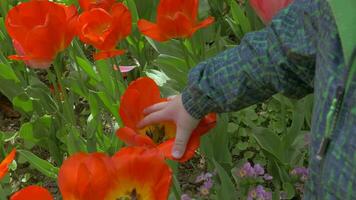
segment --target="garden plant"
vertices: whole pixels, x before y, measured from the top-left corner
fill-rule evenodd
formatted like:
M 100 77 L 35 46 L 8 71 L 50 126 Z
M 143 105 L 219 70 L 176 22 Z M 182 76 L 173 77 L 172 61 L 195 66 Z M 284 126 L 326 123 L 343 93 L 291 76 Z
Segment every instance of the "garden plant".
M 166 102 L 183 90 L 187 84 L 189 71 L 201 62 L 239 44 L 246 34 L 263 28 L 282 9 L 290 4 L 292 0 L 117 0 L 0 0 L 0 159 L 0 200 L 49 200 L 53 199 L 78 200 L 180 200 L 298 199 L 303 198 L 303 188 L 308 176 L 308 147 L 313 100 L 312 95 L 296 100 L 277 94 L 263 103 L 254 105 L 237 112 L 223 114 L 211 113 L 203 117 L 193 132 L 184 155 L 179 159 L 172 158 L 171 152 L 176 132 L 176 123 L 165 121 L 138 129 L 138 124 L 144 117 L 144 110 L 155 103 Z

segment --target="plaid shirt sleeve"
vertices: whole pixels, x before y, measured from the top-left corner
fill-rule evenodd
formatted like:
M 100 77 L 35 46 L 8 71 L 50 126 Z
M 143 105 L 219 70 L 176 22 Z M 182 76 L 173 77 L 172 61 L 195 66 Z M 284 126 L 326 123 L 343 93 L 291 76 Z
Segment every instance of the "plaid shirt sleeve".
M 224 112 L 235 111 L 264 100 L 270 97 L 274 94 L 281 92 L 290 97 L 294 97 L 299 98 L 313 92 L 313 82 L 315 67 L 316 44 L 315 37 L 316 27 L 314 22 L 318 16 L 316 9 L 308 5 L 310 1 L 306 0 L 301 0 L 294 3 L 276 16 L 268 27 L 260 31 L 247 34 L 242 41 L 237 47 L 227 50 L 214 57 L 203 62 L 190 71 L 188 85 L 182 93 L 182 101 L 187 111 L 195 118 L 199 119 L 206 114 L 210 112 Z

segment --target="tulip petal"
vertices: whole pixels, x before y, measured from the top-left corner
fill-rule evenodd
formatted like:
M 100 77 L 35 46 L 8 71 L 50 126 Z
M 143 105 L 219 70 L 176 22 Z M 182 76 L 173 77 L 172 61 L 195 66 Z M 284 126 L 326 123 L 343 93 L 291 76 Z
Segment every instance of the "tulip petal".
M 76 9 L 72 6 L 70 7 L 47 1 L 30 1 L 19 4 L 9 11 L 5 22 L 6 28 L 11 38 L 18 43 L 17 47 L 14 41 L 14 43 L 16 50 L 21 57 L 12 57 L 12 58 L 24 60 L 28 60 L 27 65 L 34 68 L 48 68 L 51 61 L 55 58 L 56 54 L 63 50 L 67 47 L 74 36 L 74 27 L 73 25 L 76 20 Z
M 293 0 L 272 0 L 268 1 L 260 0 L 251 0 L 249 1 L 251 6 L 255 11 L 265 24 L 269 23 L 276 14 L 282 9 L 288 6 Z
M 194 29 L 194 32 L 202 28 L 204 28 L 212 24 L 212 22 L 213 24 L 215 20 L 214 17 L 209 17 L 207 18 L 199 23 L 199 24 L 194 27 L 195 31 Z
M 117 170 L 117 186 L 108 199 L 115 199 L 133 191 L 145 199 L 150 200 L 164 200 L 168 199 L 169 191 L 172 180 L 172 171 L 165 162 L 163 156 L 158 150 L 153 148 L 150 149 L 139 147 L 122 148 L 119 152 L 112 157 L 115 166 Z
M 17 192 L 11 196 L 10 200 L 53 200 L 53 198 L 49 191 L 44 188 L 37 186 L 29 186 Z
M 85 11 L 90 10 L 96 8 L 101 8 L 106 10 L 110 10 L 112 6 L 115 2 L 115 0 L 79 0 L 80 7 Z
M 122 55 L 126 52 L 123 50 L 111 50 L 109 51 L 103 51 L 96 53 L 93 55 L 95 60 L 101 60 L 111 58 L 117 56 Z
M 112 45 L 111 45 L 109 49 L 102 49 L 102 45 L 111 30 L 110 28 L 113 20 L 112 16 L 106 11 L 102 9 L 98 8 L 96 8 L 89 11 L 85 11 L 79 16 L 77 26 L 77 30 L 80 40 L 84 42 L 92 45 L 102 50 L 108 50 L 114 48 L 116 44 Z
M 146 77 L 144 78 L 140 78 L 132 82 L 127 89 L 123 95 L 121 100 L 119 112 L 125 126 L 129 127 L 135 130 L 138 123 L 144 117 L 143 112 L 144 109 L 154 104 L 164 101 L 160 96 L 160 91 L 157 85 L 152 79 Z
M 190 159 L 194 156 L 195 152 L 199 147 L 200 143 L 200 137 L 204 134 L 208 132 L 208 131 L 216 126 L 216 115 L 217 114 L 213 113 L 205 116 L 199 123 L 197 127 L 193 132 L 191 137 L 188 142 L 186 150 L 182 158 L 178 159 L 173 158 L 172 154 L 172 150 L 174 143 L 174 139 L 170 139 L 170 140 L 164 142 L 157 147 L 162 151 L 166 158 L 173 160 L 177 160 L 179 162 L 185 162 Z
M 109 157 L 102 153 L 97 153 L 89 154 L 83 153 L 79 153 L 70 157 L 64 161 L 60 169 L 58 178 L 58 182 L 61 193 L 64 199 L 93 200 L 104 199 L 108 192 L 112 187 L 115 180 L 111 177 L 113 177 L 114 169 L 110 157 Z
M 179 159 L 175 159 L 172 155 L 172 151 L 174 144 L 174 140 L 176 139 L 171 139 L 164 142 L 162 144 L 158 145 L 158 149 L 163 153 L 166 158 L 180 162 L 186 162 L 186 161 L 191 159 L 195 154 L 195 151 L 199 148 L 200 142 L 200 135 L 197 133 L 193 133 L 187 145 L 186 150 L 183 156 Z
M 141 135 L 137 134 L 135 131 L 130 128 L 126 127 L 122 127 L 124 128 L 119 128 L 116 133 L 117 136 L 123 141 L 124 141 L 126 145 L 131 146 L 148 146 L 152 147 L 155 146 L 155 145 L 151 138 L 147 137 L 149 136 Z
M 157 41 L 162 42 L 166 41 L 170 38 L 168 38 L 163 34 L 158 25 L 153 23 L 142 19 L 138 21 L 138 27 L 141 33 Z
M 195 132 L 201 136 L 202 135 L 208 132 L 208 131 L 216 126 L 217 118 L 217 117 L 216 113 L 212 113 L 203 117 L 199 123 L 197 127 L 194 131 Z
M 5 158 L 0 164 L 0 180 L 5 176 L 8 171 L 8 168 L 10 164 L 11 164 L 15 157 L 16 153 L 16 149 L 13 149 Z
M 157 15 L 156 24 L 145 20 L 140 20 L 138 24 L 140 31 L 145 35 L 151 38 L 160 42 L 166 41 L 173 38 L 186 38 L 190 37 L 199 29 L 205 27 L 209 25 L 213 22 L 213 18 L 211 17 L 199 23 L 197 21 L 199 2 L 198 0 L 161 0 L 158 6 L 157 11 Z

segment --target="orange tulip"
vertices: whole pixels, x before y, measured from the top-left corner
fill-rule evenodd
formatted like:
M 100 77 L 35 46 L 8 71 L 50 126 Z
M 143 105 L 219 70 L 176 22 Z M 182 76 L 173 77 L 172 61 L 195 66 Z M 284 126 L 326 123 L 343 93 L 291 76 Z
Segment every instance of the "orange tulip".
M 104 154 L 100 153 L 87 154 L 85 153 L 79 153 L 72 156 L 65 160 L 59 171 L 58 182 L 60 190 L 64 200 L 98 200 L 105 199 L 105 197 L 110 190 L 116 180 L 112 177 L 115 172 L 114 167 L 112 163 L 111 158 Z
M 167 99 L 161 98 L 159 88 L 151 78 L 140 78 L 131 83 L 123 95 L 121 101 L 119 112 L 125 126 L 127 126 L 117 130 L 117 136 L 129 146 L 141 146 L 156 147 L 163 153 L 166 158 L 173 159 L 171 153 L 176 133 L 176 125 L 172 122 L 164 122 L 148 126 L 142 129 L 137 129 L 137 125 L 144 117 L 143 110 L 152 105 L 161 102 L 167 101 Z M 194 156 L 196 150 L 200 144 L 200 137 L 216 125 L 216 114 L 209 114 L 203 118 L 197 128 L 193 132 L 191 137 L 188 143 L 186 151 L 182 158 L 177 161 L 185 162 Z
M 63 164 L 60 170 L 58 179 L 61 192 L 64 200 L 106 200 L 129 199 L 167 200 L 172 177 L 172 173 L 170 169 L 166 164 L 163 158 L 158 152 L 153 149 L 149 149 L 134 147 L 121 149 L 116 155 L 111 158 L 101 153 L 88 154 L 82 153 L 77 154 L 67 159 Z
M 94 58 L 97 60 L 103 59 L 120 55 L 124 53 L 124 51 L 115 49 L 117 43 L 121 40 L 128 36 L 131 32 L 131 14 L 128 9 L 123 3 L 117 3 L 112 6 L 111 11 L 107 11 L 101 8 L 94 8 L 88 11 L 83 12 L 78 19 L 77 30 L 80 40 L 88 44 L 92 45 L 102 51 L 94 55 Z
M 269 23 L 276 14 L 282 9 L 288 6 L 293 0 L 250 0 L 250 4 L 257 14 L 262 20 L 265 24 Z
M 9 165 L 11 164 L 15 157 L 16 153 L 16 149 L 13 149 L 0 164 L 0 180 L 7 174 Z
M 53 200 L 53 198 L 49 191 L 41 187 L 37 186 L 29 186 L 17 192 L 11 196 L 10 200 Z
M 26 62 L 26 64 L 33 68 L 48 68 L 55 57 L 58 53 L 66 48 L 70 43 L 75 35 L 75 25 L 77 13 L 74 6 L 70 7 L 43 0 L 35 0 L 23 3 L 16 6 L 9 11 L 5 21 L 6 28 L 10 36 L 13 40 L 14 46 L 18 54 L 10 56 L 9 58 L 15 60 L 22 60 Z
M 198 14 L 199 0 L 161 0 L 158 6 L 156 24 L 143 19 L 138 21 L 138 26 L 140 31 L 145 35 L 153 39 L 161 42 L 166 41 L 172 38 L 184 38 L 191 37 L 197 30 L 205 27 L 213 23 L 215 18 L 209 17 L 203 21 L 199 22 L 197 18 Z
M 108 196 L 107 200 L 126 199 L 166 200 L 168 197 L 172 179 L 172 172 L 159 152 L 155 149 L 147 149 L 140 147 L 130 147 L 121 149 L 117 154 L 112 157 L 116 170 L 115 180 L 117 181 L 113 190 Z
M 85 11 L 95 8 L 102 8 L 106 10 L 110 10 L 111 6 L 115 3 L 115 0 L 79 0 L 80 7 Z

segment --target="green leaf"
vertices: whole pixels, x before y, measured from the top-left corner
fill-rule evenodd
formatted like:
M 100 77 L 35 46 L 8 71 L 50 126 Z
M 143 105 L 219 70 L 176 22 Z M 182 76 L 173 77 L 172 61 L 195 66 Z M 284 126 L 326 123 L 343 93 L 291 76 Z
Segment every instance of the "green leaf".
M 221 186 L 217 189 L 217 193 L 218 199 L 229 200 L 235 200 L 236 198 L 237 192 L 233 183 L 229 175 L 225 170 L 218 162 L 213 159 L 213 162 L 218 174 L 219 178 L 220 178 Z
M 100 82 L 100 78 L 97 74 L 94 69 L 94 65 L 93 67 L 92 64 L 87 60 L 80 57 L 76 57 L 77 62 L 80 67 L 85 71 L 88 76 L 96 81 Z
M 95 117 L 99 114 L 99 109 L 98 104 L 95 93 L 91 91 L 89 93 L 88 103 L 89 101 L 90 110 L 91 114 Z
M 211 157 L 215 160 L 221 164 L 227 165 L 230 166 L 232 165 L 232 158 L 231 154 L 229 150 L 229 138 L 230 140 L 229 133 L 225 130 L 227 130 L 228 122 L 227 114 L 222 114 L 224 115 L 219 115 L 219 119 L 217 120 L 217 124 L 215 128 L 210 131 L 209 133 L 204 135 L 202 141 L 201 150 L 209 156 L 207 157 Z
M 40 158 L 31 152 L 26 150 L 18 150 L 17 152 L 24 158 L 36 169 L 46 176 L 52 178 L 56 180 L 59 169 L 56 167 L 55 167 L 49 162 Z
M 69 154 L 72 155 L 78 152 L 86 152 L 86 147 L 85 143 L 80 135 L 79 131 L 74 127 L 73 127 L 69 130 L 68 130 L 69 132 L 67 136 L 67 140 L 66 142 Z
M 134 0 L 125 0 L 126 4 L 128 7 L 131 13 L 132 18 L 132 22 L 134 23 L 138 23 L 137 22 L 139 18 L 139 16 L 137 10 L 136 4 Z
M 284 150 L 282 148 L 282 143 L 279 137 L 274 133 L 268 129 L 266 128 L 260 127 L 256 127 L 252 129 L 251 133 L 257 142 L 261 147 L 263 149 L 270 153 L 278 159 L 283 162 L 284 161 L 283 157 L 284 158 L 283 154 Z
M 116 119 L 119 119 L 118 109 L 119 105 L 118 104 L 113 102 L 104 92 L 97 92 L 98 97 L 99 97 L 104 104 L 107 109 L 109 110 L 112 115 L 116 117 Z
M 287 194 L 286 198 L 288 199 L 292 199 L 295 195 L 295 190 L 292 184 L 288 182 L 284 183 L 283 184 L 283 188 L 284 190 Z
M 26 94 L 22 94 L 22 95 L 17 96 L 13 98 L 12 102 L 14 106 L 15 107 L 20 109 L 26 113 L 29 113 L 33 111 L 33 105 L 32 101 Z
M 16 81 L 14 82 L 18 83 L 21 81 L 18 78 L 10 65 L 5 65 L 7 64 L 0 63 L 0 77 L 1 75 L 4 79 Z
M 243 33 L 247 33 L 251 31 L 251 26 L 249 20 L 246 15 L 245 15 L 243 10 L 241 8 L 237 3 L 237 1 L 231 1 L 231 10 L 232 16 L 235 22 L 239 24 L 241 26 Z
M 33 131 L 33 127 L 32 123 L 26 122 L 28 123 L 24 123 L 21 127 L 18 133 L 19 133 L 20 137 L 25 140 L 28 141 L 35 143 L 36 143 L 40 140 L 36 138 L 35 137 Z
M 104 92 L 108 95 L 110 95 L 110 98 L 114 99 L 117 96 L 118 92 L 116 89 L 114 81 L 116 79 L 112 76 L 114 73 L 114 72 L 110 63 L 106 60 L 98 60 L 100 61 L 96 61 L 97 69 L 101 78 L 102 81 L 101 82 L 104 86 Z

